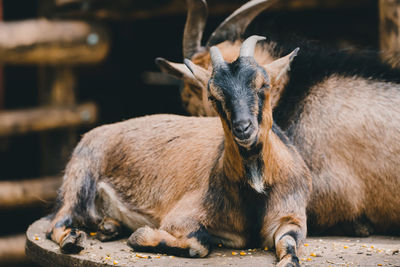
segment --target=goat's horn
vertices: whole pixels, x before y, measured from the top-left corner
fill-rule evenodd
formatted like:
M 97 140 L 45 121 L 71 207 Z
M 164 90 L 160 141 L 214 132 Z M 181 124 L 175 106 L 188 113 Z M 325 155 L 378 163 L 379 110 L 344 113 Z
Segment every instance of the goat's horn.
M 201 41 L 205 25 L 207 18 L 207 4 L 205 0 L 187 0 L 188 12 L 184 31 L 183 42 L 183 58 L 190 58 L 196 53 L 202 50 Z
M 240 57 L 254 57 L 255 46 L 256 46 L 257 41 L 264 40 L 267 38 L 262 36 L 253 35 L 253 36 L 248 37 L 243 43 L 240 49 Z
M 215 69 L 219 66 L 221 66 L 225 62 L 222 55 L 220 51 L 216 46 L 212 46 L 210 49 L 210 55 L 212 63 L 213 69 Z
M 229 40 L 233 41 L 239 39 L 245 31 L 247 27 L 254 19 L 257 15 L 277 1 L 278 0 L 253 0 L 248 2 L 235 11 L 219 25 L 215 31 L 211 35 L 207 43 L 207 47 L 215 45 L 223 41 Z

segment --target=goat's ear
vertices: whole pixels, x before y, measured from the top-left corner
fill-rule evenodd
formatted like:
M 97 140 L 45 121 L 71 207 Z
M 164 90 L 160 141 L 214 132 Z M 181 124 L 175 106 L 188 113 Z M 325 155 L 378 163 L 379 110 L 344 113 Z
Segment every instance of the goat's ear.
M 287 73 L 290 69 L 290 65 L 292 61 L 297 54 L 299 50 L 299 48 L 297 48 L 294 50 L 289 54 L 270 63 L 263 66 L 267 72 L 272 78 L 275 82 L 279 82 L 281 79 L 285 77 Z
M 176 78 L 184 81 L 189 83 L 193 85 L 200 86 L 199 82 L 194 76 L 190 70 L 184 64 L 171 62 L 163 58 L 156 58 L 155 62 L 158 67 L 160 68 L 162 72 L 166 73 Z
M 187 68 L 200 83 L 204 85 L 202 86 L 207 86 L 208 82 L 210 78 L 210 73 L 205 69 L 195 64 L 191 61 L 188 59 L 184 59 L 184 64 L 185 64 Z

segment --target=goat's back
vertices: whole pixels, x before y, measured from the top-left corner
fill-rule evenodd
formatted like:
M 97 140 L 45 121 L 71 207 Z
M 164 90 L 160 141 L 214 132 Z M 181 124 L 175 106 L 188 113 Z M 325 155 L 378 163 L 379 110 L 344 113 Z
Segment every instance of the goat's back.
M 222 156 L 218 152 L 223 142 L 223 133 L 220 118 L 200 118 L 171 115 L 152 115 L 103 126 L 96 128 L 85 135 L 75 151 L 71 162 L 88 161 L 92 169 L 93 176 L 99 181 L 109 183 L 122 198 L 126 205 L 135 210 L 144 210 L 148 213 L 158 217 L 168 212 L 174 202 L 180 199 L 184 194 L 204 190 L 208 184 L 208 178 L 213 165 Z M 72 169 L 75 165 L 70 163 L 68 167 Z
M 339 221 L 350 221 L 365 216 L 375 225 L 381 227 L 378 231 L 385 231 L 385 227 L 394 227 L 386 222 L 397 222 L 400 226 L 400 198 L 397 192 L 400 182 L 400 84 L 356 77 L 342 77 L 333 75 L 311 89 L 309 94 L 302 103 L 303 109 L 298 119 L 288 130 L 296 146 L 311 169 L 313 180 L 313 188 L 311 212 L 318 215 L 320 225 L 330 226 Z

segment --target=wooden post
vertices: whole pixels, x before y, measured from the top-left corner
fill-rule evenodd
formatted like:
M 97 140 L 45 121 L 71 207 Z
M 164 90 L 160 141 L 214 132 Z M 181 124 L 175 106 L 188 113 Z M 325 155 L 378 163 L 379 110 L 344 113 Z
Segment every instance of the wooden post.
M 0 110 L 4 109 L 5 103 L 5 91 L 4 84 L 5 86 L 4 79 L 4 70 L 3 65 L 0 65 Z M 4 138 L 0 137 L 0 151 L 3 151 L 7 149 L 9 142 L 10 141 L 6 138 Z M 4 1 L 0 0 L 0 21 L 4 20 L 3 19 L 3 2 Z
M 380 30 L 380 49 L 384 52 L 383 56 L 385 60 L 386 60 L 394 66 L 400 67 L 400 0 L 379 0 Z
M 26 238 L 24 234 L 12 236 L 5 237 L 1 237 L 0 240 L 0 265 L 5 266 L 10 266 L 11 264 L 24 263 L 28 262 L 28 259 L 25 254 L 25 246 Z
M 75 93 L 76 81 L 72 69 L 69 67 L 52 67 L 42 66 L 39 70 L 39 99 L 41 104 L 46 106 L 71 106 L 75 104 Z M 70 128 L 57 131 L 41 134 L 41 152 L 42 156 L 41 165 L 41 175 L 57 175 L 64 168 L 67 161 L 73 148 L 76 145 L 77 139 L 76 129 Z
M 5 94 L 4 83 L 4 70 L 2 65 L 0 65 L 0 110 L 4 108 L 4 98 Z M 4 1 L 0 0 L 0 21 L 4 20 L 3 19 L 3 2 Z

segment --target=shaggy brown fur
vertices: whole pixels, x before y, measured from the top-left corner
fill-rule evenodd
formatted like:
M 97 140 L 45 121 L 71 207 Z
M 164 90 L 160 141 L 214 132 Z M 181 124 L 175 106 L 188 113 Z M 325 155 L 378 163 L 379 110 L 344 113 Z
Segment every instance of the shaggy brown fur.
M 400 198 L 396 191 L 400 184 L 399 168 L 400 154 L 400 84 L 369 80 L 359 77 L 346 77 L 339 75 L 332 75 L 311 88 L 308 95 L 300 105 L 304 106 L 302 112 L 287 130 L 287 135 L 291 138 L 312 172 L 314 190 L 308 209 L 312 231 L 319 232 L 341 223 L 355 222 L 355 232 L 345 230 L 345 234 L 357 234 L 359 219 L 367 218 L 367 224 L 372 224 L 376 232 L 383 233 L 397 233 L 400 226 Z M 277 106 L 286 81 L 280 85 L 275 85 L 272 92 L 272 105 Z M 237 50 L 237 44 L 233 44 L 232 50 L 226 49 L 226 53 Z M 370 235 L 365 230 L 361 235 Z M 214 113 L 208 113 L 210 117 Z M 192 99 L 192 103 L 197 102 Z
M 60 207 L 54 216 L 48 234 L 49 238 L 59 244 L 64 252 L 76 252 L 83 248 L 82 244 L 83 232 L 74 228 L 97 230 L 99 240 L 113 239 L 118 233 L 122 225 L 134 231 L 127 243 L 136 250 L 152 251 L 194 257 L 204 257 L 208 254 L 212 245 L 218 243 L 235 248 L 250 246 L 261 246 L 276 247 L 280 266 L 298 266 L 297 249 L 306 236 L 306 206 L 309 196 L 311 182 L 308 170 L 300 156 L 284 135 L 273 124 L 269 89 L 265 88 L 265 97 L 257 100 L 264 103 L 259 111 L 253 109 L 255 118 L 262 112 L 261 122 L 255 130 L 257 134 L 251 146 L 241 146 L 231 131 L 230 121 L 225 118 L 200 118 L 165 115 L 148 116 L 99 127 L 86 134 L 76 148 L 66 170 L 63 184 L 59 192 Z M 256 96 L 255 89 L 243 88 Z M 255 171 L 251 169 L 255 162 L 260 163 Z
M 272 105 L 277 123 L 291 139 L 311 171 L 314 188 L 307 211 L 310 232 L 328 231 L 331 227 L 349 225 L 351 229 L 344 228 L 338 233 L 345 234 L 368 235 L 373 231 L 380 233 L 400 233 L 400 196 L 396 191 L 400 185 L 400 71 L 392 69 L 373 57 L 368 53 L 351 54 L 312 47 L 305 43 L 295 59 L 291 70 L 287 75 L 271 88 Z M 207 92 L 207 81 L 203 81 L 203 86 L 194 87 L 184 79 L 184 86 L 182 100 L 190 114 L 200 116 L 215 116 L 215 112 L 209 108 L 210 103 L 197 97 L 205 94 L 191 92 Z M 271 41 L 257 44 L 255 59 L 270 74 L 267 64 L 280 57 L 286 48 Z M 221 42 L 217 45 L 226 61 L 231 61 L 238 57 L 242 40 Z M 212 68 L 208 46 L 193 56 L 192 61 L 208 71 L 208 76 L 211 76 Z M 392 63 L 399 60 L 392 57 Z M 236 36 L 226 36 L 235 40 Z M 238 21 L 236 27 L 243 25 Z M 236 29 L 233 24 L 229 28 Z

